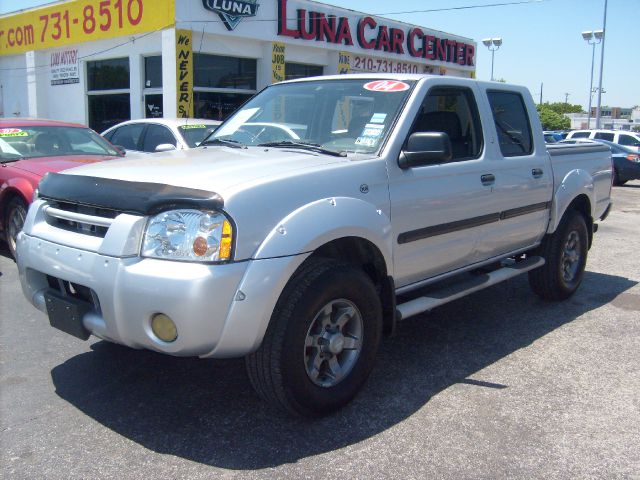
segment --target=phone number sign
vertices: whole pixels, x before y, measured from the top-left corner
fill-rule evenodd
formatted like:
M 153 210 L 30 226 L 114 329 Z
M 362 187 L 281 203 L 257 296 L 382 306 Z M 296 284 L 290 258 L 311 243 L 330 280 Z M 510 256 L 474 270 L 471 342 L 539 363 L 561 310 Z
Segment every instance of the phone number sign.
M 175 0 L 76 0 L 51 7 L 41 8 L 0 18 L 0 55 L 13 55 L 29 51 L 61 47 L 62 46 L 159 30 L 175 24 Z

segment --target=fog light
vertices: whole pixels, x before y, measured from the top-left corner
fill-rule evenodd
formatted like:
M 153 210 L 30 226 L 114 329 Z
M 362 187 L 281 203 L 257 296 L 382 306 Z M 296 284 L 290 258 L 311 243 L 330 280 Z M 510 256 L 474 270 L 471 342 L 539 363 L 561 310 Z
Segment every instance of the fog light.
M 152 331 L 159 339 L 165 342 L 172 342 L 176 339 L 178 335 L 177 328 L 174 322 L 165 314 L 160 313 L 154 315 L 151 322 Z

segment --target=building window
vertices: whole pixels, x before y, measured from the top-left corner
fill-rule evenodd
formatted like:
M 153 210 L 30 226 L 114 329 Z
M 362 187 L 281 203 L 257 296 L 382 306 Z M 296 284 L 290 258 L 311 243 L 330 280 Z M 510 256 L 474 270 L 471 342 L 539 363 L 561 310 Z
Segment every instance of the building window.
M 128 58 L 112 59 L 86 62 L 87 73 L 88 99 L 88 108 L 89 126 L 97 132 L 101 132 L 122 121 L 130 119 L 130 74 Z
M 224 120 L 256 92 L 257 76 L 257 60 L 249 59 L 202 54 L 194 54 L 194 113 L 197 118 Z
M 220 120 L 224 120 L 230 115 L 241 105 L 250 98 L 253 94 L 218 92 L 194 91 L 194 103 L 195 107 L 194 112 L 197 118 Z
M 247 59 L 195 53 L 194 56 L 194 86 L 197 87 L 229 89 L 256 90 L 256 81 L 257 61 L 254 59 Z
M 162 55 L 144 57 L 144 71 L 145 79 L 143 95 L 144 95 L 144 104 L 145 112 L 144 114 L 146 118 L 163 118 L 162 70 Z
M 295 79 L 315 76 L 319 76 L 323 75 L 323 66 L 302 64 L 298 63 L 286 62 L 285 65 L 285 80 L 290 80 Z

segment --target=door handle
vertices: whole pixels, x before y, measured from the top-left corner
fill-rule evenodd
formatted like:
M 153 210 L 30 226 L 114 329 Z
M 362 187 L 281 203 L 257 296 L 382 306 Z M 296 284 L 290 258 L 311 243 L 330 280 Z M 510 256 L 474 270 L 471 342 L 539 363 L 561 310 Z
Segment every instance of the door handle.
M 482 184 L 486 186 L 493 185 L 495 181 L 495 176 L 492 174 L 485 174 L 480 176 Z
M 540 168 L 533 168 L 531 172 L 533 177 L 535 178 L 539 178 L 543 176 L 543 170 Z

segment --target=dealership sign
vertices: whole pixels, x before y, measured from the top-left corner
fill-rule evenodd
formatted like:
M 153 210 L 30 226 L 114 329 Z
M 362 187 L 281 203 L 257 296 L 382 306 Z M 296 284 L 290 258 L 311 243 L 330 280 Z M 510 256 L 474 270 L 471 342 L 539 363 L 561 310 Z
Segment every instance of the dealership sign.
M 258 8 L 257 0 L 202 0 L 204 8 L 218 14 L 226 27 L 230 31 L 234 29 L 244 17 L 251 17 L 256 16 Z
M 410 27 L 397 23 L 392 27 L 389 20 L 367 16 L 357 18 L 346 16 L 338 16 L 319 11 L 313 11 L 302 8 L 288 8 L 289 0 L 278 0 L 278 35 L 303 40 L 348 46 L 358 46 L 363 50 L 374 52 L 381 52 L 419 59 L 456 64 L 467 67 L 475 67 L 475 45 L 443 36 L 440 32 L 426 32 L 418 27 Z
M 79 68 L 78 49 L 64 49 L 66 50 L 53 51 L 50 55 L 51 86 L 60 85 L 74 84 L 79 83 Z

